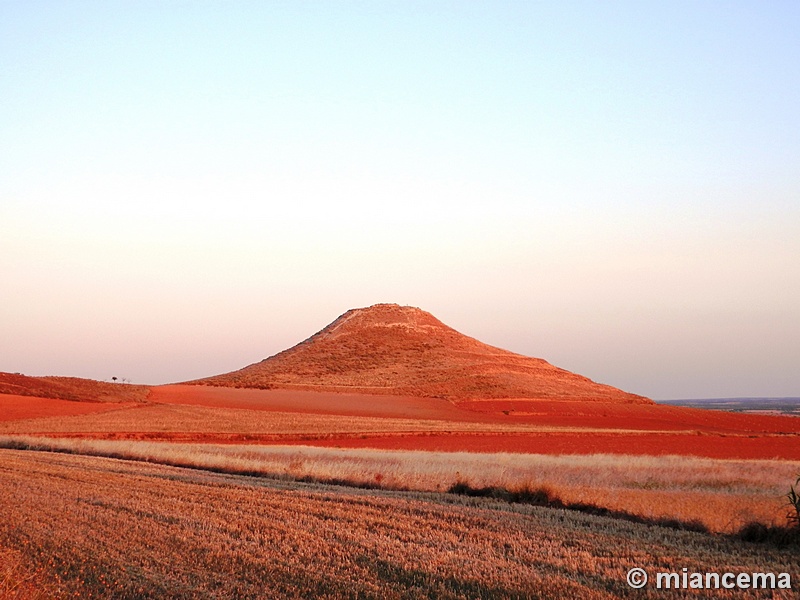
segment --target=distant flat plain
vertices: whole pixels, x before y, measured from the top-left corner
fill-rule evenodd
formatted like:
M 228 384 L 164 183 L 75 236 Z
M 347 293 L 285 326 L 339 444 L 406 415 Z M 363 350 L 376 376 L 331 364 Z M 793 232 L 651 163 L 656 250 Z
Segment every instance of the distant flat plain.
M 759 414 L 780 414 L 792 416 L 800 416 L 800 397 L 743 397 L 739 398 L 720 398 L 661 400 L 659 404 L 707 409 Z

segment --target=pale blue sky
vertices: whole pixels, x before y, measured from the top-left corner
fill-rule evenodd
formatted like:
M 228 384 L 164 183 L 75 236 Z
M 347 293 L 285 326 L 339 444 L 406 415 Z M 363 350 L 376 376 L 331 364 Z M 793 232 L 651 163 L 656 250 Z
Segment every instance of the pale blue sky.
M 468 335 L 654 398 L 800 394 L 800 4 L 793 2 L 20 2 L 0 0 L 0 265 L 3 305 L 0 321 L 0 370 L 163 383 L 214 374 L 247 365 L 302 340 L 348 309 L 385 301 L 420 306 Z

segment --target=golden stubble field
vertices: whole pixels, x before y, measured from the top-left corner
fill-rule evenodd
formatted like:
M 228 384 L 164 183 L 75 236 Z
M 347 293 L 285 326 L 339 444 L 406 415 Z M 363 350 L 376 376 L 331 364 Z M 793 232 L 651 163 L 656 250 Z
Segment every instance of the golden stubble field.
M 444 492 L 461 483 L 473 488 L 497 487 L 506 490 L 544 490 L 564 503 L 592 505 L 652 520 L 667 519 L 700 524 L 714 533 L 733 533 L 751 521 L 783 526 L 786 522 L 787 508 L 785 494 L 800 469 L 800 462 L 771 460 L 725 460 L 679 456 L 591 455 L 557 455 L 357 449 L 304 446 L 214 444 L 45 437 L 0 435 L 0 447 L 109 457 L 219 472 L 297 481 L 336 482 L 355 487 L 424 492 Z
M 789 572 L 796 579 L 800 566 L 796 552 L 709 535 L 638 524 L 566 511 L 449 495 L 368 490 L 232 475 L 106 458 L 0 449 L 0 515 L 0 557 L 6 557 L 21 597 L 46 598 L 582 598 L 679 598 L 675 590 L 631 590 L 625 583 L 625 572 L 636 565 L 650 571 L 690 571 Z M 714 590 L 708 597 L 793 597 L 782 592 Z M 6 598 L 15 597 L 5 577 Z

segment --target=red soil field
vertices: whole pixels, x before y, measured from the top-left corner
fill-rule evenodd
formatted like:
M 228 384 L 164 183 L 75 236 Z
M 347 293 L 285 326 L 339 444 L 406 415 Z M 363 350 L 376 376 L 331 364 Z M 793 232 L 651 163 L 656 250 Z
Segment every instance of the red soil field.
M 201 431 L 159 431 L 155 424 L 142 420 L 140 431 L 87 431 L 58 434 L 62 437 L 75 437 L 209 443 L 300 444 L 329 447 L 550 454 L 596 454 L 682 455 L 721 458 L 800 460 L 800 419 L 684 408 L 674 406 L 527 400 L 450 402 L 440 399 L 327 392 L 302 392 L 282 390 L 258 390 L 200 386 L 174 385 L 151 388 L 149 403 L 293 413 L 308 418 L 308 429 L 293 433 L 216 431 L 214 427 Z M 344 433 L 333 425 L 331 430 L 323 431 L 313 424 L 312 415 L 332 415 L 381 418 L 429 419 L 453 423 L 485 424 L 485 430 L 477 432 L 382 432 Z M 50 416 L 72 416 L 143 405 L 80 402 L 0 394 L 0 420 L 8 421 Z M 541 427 L 543 431 L 519 433 L 498 430 L 513 423 Z
M 12 421 L 45 417 L 65 417 L 104 412 L 134 406 L 134 403 L 113 403 L 83 402 L 31 396 L 24 396 L 8 394 L 0 394 L 0 421 Z
M 644 430 L 699 430 L 707 432 L 732 433 L 800 433 L 800 419 L 786 416 L 758 415 L 653 404 L 622 404 L 618 403 L 514 399 L 494 400 L 460 401 L 455 405 L 466 410 L 484 413 L 490 418 L 496 418 L 499 413 L 518 422 L 527 422 L 551 426 Z
M 96 403 L 0 394 L 0 422 L 47 417 L 68 417 L 151 404 L 195 406 L 226 409 L 243 409 L 267 413 L 296 413 L 301 424 L 293 433 L 277 433 L 273 430 L 221 431 L 213 423 L 193 431 L 163 430 L 163 425 L 146 419 L 125 431 L 81 429 L 79 433 L 58 433 L 59 437 L 76 437 L 209 443 L 296 444 L 387 449 L 560 454 L 586 454 L 595 453 L 661 455 L 671 454 L 723 458 L 800 460 L 800 418 L 743 414 L 650 404 L 530 400 L 465 400 L 454 403 L 443 399 L 349 393 L 245 389 L 184 385 L 153 386 L 146 403 Z M 423 419 L 452 423 L 455 431 L 400 431 L 388 433 L 376 424 L 376 430 L 367 425 L 361 433 L 344 432 L 335 425 L 320 431 L 315 415 L 337 415 L 347 417 Z M 502 431 L 508 425 L 524 425 L 542 431 L 520 432 Z M 459 422 L 480 426 L 477 432 L 458 431 Z M 301 425 L 308 418 L 308 427 Z
M 525 400 L 460 401 L 453 403 L 443 399 L 351 393 L 248 389 L 183 385 L 165 385 L 151 388 L 149 400 L 156 403 L 195 405 L 210 407 L 370 417 L 428 419 L 460 422 L 485 423 L 489 425 L 522 423 L 547 427 L 660 431 L 675 431 L 696 430 L 721 433 L 800 433 L 800 419 L 780 416 L 743 414 L 652 404 L 626 404 L 599 402 Z
M 307 441 L 284 441 L 280 443 L 328 447 L 457 452 L 500 452 L 562 455 L 579 454 L 619 454 L 652 456 L 673 455 L 692 456 L 721 459 L 767 459 L 800 460 L 800 437 L 774 435 L 742 436 L 641 433 L 550 432 L 527 434 L 478 434 L 464 433 L 444 434 L 436 433 L 417 435 L 345 436 Z

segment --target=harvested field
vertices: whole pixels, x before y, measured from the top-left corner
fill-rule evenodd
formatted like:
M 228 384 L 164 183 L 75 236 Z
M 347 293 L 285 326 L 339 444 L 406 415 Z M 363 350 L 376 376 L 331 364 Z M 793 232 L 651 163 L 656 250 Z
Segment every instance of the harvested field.
M 711 531 L 734 532 L 750 520 L 785 526 L 786 508 L 785 493 L 800 469 L 800 462 L 741 460 L 715 460 L 675 456 L 585 455 L 559 456 L 524 454 L 367 450 L 363 449 L 336 449 L 302 446 L 224 445 L 78 439 L 53 439 L 15 436 L 0 438 L 0 447 L 38 449 L 135 460 L 236 474 L 254 474 L 279 479 L 345 483 L 351 486 L 398 490 L 443 492 L 458 484 L 466 484 L 473 488 L 495 487 L 513 491 L 523 489 L 545 489 L 565 503 L 589 504 L 649 519 L 676 519 L 683 522 L 699 522 Z
M 514 505 L 473 498 L 348 489 L 312 484 L 289 483 L 108 459 L 26 451 L 1 450 L 0 471 L 4 484 L 0 490 L 0 546 L 17 551 L 21 570 L 37 574 L 37 581 L 46 581 L 52 598 L 235 598 L 351 597 L 374 598 L 434 597 L 439 598 L 683 598 L 676 590 L 631 590 L 624 581 L 627 570 L 635 566 L 654 571 L 691 571 L 787 572 L 796 580 L 800 570 L 796 553 L 705 534 L 677 531 L 552 509 Z M 712 597 L 745 597 L 738 591 L 715 590 Z M 776 592 L 751 591 L 750 597 L 788 597 Z

